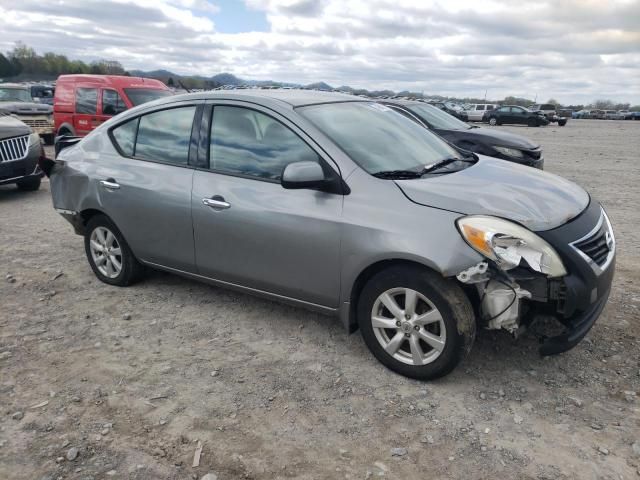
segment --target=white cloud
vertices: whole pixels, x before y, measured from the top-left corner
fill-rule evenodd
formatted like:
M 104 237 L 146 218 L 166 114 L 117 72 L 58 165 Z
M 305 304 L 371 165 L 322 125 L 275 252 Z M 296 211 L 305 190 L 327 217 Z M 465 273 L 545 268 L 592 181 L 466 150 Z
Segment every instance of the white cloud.
M 490 98 L 501 98 L 508 94 L 537 95 L 539 99 L 556 98 L 565 102 L 584 102 L 602 96 L 640 104 L 640 0 L 538 0 L 485 1 L 455 0 L 246 0 L 248 7 L 265 13 L 271 31 L 229 34 L 217 33 L 216 24 L 224 24 L 224 11 L 208 0 L 61 0 L 54 2 L 0 0 L 0 14 L 5 32 L 0 36 L 0 50 L 9 50 L 18 39 L 42 52 L 52 50 L 88 60 L 117 57 L 129 69 L 169 69 L 181 74 L 213 74 L 226 71 L 252 79 L 270 79 L 306 83 L 323 80 L 331 84 L 370 88 L 410 89 L 437 94 L 480 97 L 488 88 Z

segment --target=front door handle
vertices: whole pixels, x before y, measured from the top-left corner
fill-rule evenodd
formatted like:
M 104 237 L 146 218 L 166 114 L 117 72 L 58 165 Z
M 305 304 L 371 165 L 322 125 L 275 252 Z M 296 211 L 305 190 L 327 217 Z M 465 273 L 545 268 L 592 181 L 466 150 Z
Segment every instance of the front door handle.
M 211 207 L 217 210 L 222 210 L 230 208 L 230 203 L 226 202 L 223 197 L 219 195 L 216 195 L 210 198 L 203 198 L 202 200 L 204 205 Z
M 112 190 L 116 190 L 120 188 L 120 186 L 114 179 L 110 178 L 109 179 L 100 181 L 100 184 L 107 189 Z

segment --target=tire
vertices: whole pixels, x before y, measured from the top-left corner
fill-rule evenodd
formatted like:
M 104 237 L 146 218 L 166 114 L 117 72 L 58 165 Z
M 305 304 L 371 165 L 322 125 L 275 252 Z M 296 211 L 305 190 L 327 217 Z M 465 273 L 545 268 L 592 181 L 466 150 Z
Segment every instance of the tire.
M 461 288 L 453 281 L 442 278 L 439 274 L 417 266 L 396 266 L 383 270 L 370 279 L 361 292 L 357 305 L 357 319 L 365 343 L 375 357 L 385 366 L 395 372 L 414 379 L 429 380 L 441 377 L 452 371 L 462 360 L 470 350 L 475 338 L 476 324 L 472 306 Z M 405 306 L 408 293 L 416 298 L 414 312 L 410 312 L 411 319 L 407 320 Z M 396 314 L 395 316 L 387 306 L 390 298 Z
M 86 226 L 85 233 L 85 251 L 90 265 L 94 273 L 99 280 L 110 285 L 121 286 L 128 286 L 136 282 L 143 276 L 143 266 L 138 262 L 123 236 L 115 224 L 106 215 L 96 215 L 90 219 Z M 98 246 L 110 249 L 111 254 L 107 255 L 103 252 L 96 252 Z M 113 240 L 108 234 L 112 234 Z
M 538 125 L 538 123 L 536 119 L 532 118 L 530 118 L 527 123 L 528 126 L 531 127 L 537 127 Z
M 54 134 L 45 134 L 47 135 L 42 135 L 42 138 L 46 146 L 47 145 L 52 145 L 54 144 L 55 136 Z
M 490 117 L 489 120 L 489 125 L 494 126 L 499 125 L 499 124 L 496 117 Z
M 41 177 L 34 177 L 36 178 L 31 178 L 20 180 L 16 184 L 18 189 L 22 191 L 36 191 L 40 188 L 41 182 Z

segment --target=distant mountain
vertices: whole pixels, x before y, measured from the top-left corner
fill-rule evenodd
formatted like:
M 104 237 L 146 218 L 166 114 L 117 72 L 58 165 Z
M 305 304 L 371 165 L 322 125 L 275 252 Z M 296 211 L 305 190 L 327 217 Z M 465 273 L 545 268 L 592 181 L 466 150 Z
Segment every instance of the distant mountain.
M 148 71 L 134 70 L 128 71 L 132 76 L 150 78 L 155 78 L 160 79 L 173 77 L 174 78 L 180 78 L 180 76 L 166 70 L 160 69 L 158 70 Z
M 324 82 L 316 82 L 310 84 L 306 86 L 306 88 L 313 89 L 329 91 L 333 90 L 333 87 Z
M 221 73 L 208 78 L 211 82 L 212 81 L 221 85 L 242 85 L 247 83 L 243 80 L 230 73 Z

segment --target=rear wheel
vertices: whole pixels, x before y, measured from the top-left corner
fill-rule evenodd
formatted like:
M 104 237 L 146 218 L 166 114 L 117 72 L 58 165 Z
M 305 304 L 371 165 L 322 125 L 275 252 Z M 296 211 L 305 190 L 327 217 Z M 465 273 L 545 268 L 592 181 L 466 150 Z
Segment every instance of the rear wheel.
M 103 215 L 96 215 L 90 219 L 87 225 L 85 235 L 85 250 L 90 265 L 98 279 L 110 285 L 123 286 L 131 285 L 141 278 L 143 271 L 142 265 L 137 261 L 121 233 L 113 222 L 107 217 Z
M 491 126 L 495 126 L 498 125 L 498 122 L 496 117 L 490 117 L 489 122 L 489 123 Z
M 55 138 L 54 134 L 45 134 L 47 135 L 42 135 L 42 138 L 45 144 L 48 145 L 53 145 L 54 143 Z
M 16 185 L 19 190 L 24 191 L 35 191 L 39 189 L 41 184 L 41 178 L 39 177 L 23 179 L 18 181 Z
M 374 276 L 365 286 L 358 301 L 357 313 L 359 325 L 365 342 L 375 357 L 388 368 L 404 376 L 419 379 L 434 379 L 445 375 L 455 368 L 470 349 L 475 337 L 475 321 L 471 305 L 459 286 L 426 269 L 410 266 L 399 266 L 387 269 Z

